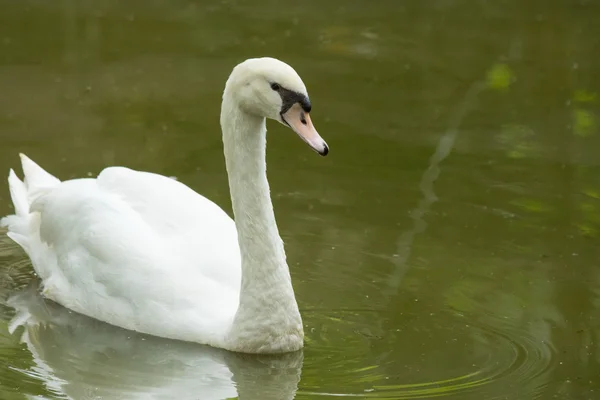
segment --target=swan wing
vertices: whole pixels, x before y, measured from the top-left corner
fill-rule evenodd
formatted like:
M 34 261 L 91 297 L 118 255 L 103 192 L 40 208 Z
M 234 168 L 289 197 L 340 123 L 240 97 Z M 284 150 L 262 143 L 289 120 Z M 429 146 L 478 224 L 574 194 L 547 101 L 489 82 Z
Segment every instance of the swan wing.
M 233 220 L 218 206 L 181 183 L 167 177 L 120 167 L 107 168 L 95 179 L 78 179 L 47 184 L 41 189 L 34 186 L 36 170 L 24 166 L 26 180 L 19 185 L 13 178 L 11 185 L 12 200 L 28 198 L 29 213 L 25 206 L 4 222 L 9 228 L 9 232 L 27 252 L 44 283 L 44 294 L 49 298 L 75 311 L 121 327 L 168 338 L 214 343 L 230 323 L 237 308 L 241 276 L 237 236 Z
M 104 170 L 97 178 L 97 183 L 101 191 L 114 195 L 124 202 L 155 232 L 160 236 L 162 241 L 179 254 L 193 263 L 195 269 L 199 270 L 207 277 L 238 289 L 241 277 L 241 265 L 235 223 L 218 205 L 176 180 L 153 173 L 137 171 L 122 167 L 111 167 Z

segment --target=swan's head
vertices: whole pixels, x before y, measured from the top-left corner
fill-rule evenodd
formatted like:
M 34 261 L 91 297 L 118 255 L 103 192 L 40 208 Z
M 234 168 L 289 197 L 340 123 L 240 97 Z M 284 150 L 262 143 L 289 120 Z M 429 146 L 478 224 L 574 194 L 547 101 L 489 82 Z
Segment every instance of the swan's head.
M 300 77 L 292 67 L 282 61 L 272 58 L 265 57 L 249 59 L 241 63 L 234 68 L 226 84 L 224 96 L 232 96 L 242 110 L 248 113 L 261 117 L 273 119 L 289 127 L 294 131 L 313 149 L 322 156 L 327 155 L 329 150 L 327 144 L 320 136 L 313 125 L 310 117 L 311 105 L 306 88 Z

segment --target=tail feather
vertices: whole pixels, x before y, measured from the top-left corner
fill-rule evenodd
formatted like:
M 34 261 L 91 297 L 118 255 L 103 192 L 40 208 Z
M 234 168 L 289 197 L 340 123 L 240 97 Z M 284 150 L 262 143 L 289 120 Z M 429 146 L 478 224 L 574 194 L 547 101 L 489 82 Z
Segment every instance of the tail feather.
M 8 236 L 16 242 L 27 251 L 29 247 L 31 213 L 31 204 L 41 196 L 60 183 L 58 179 L 48 173 L 26 156 L 20 153 L 22 165 L 25 178 L 22 182 L 17 176 L 13 169 L 10 170 L 8 179 L 10 194 L 14 207 L 15 213 L 0 219 L 0 227 L 8 227 Z
M 33 203 L 36 199 L 45 193 L 50 189 L 56 186 L 60 183 L 60 180 L 47 172 L 24 154 L 20 153 L 21 162 L 24 175 L 24 183 L 27 190 L 28 200 L 29 204 Z
M 28 239 L 26 235 L 18 233 L 13 231 L 9 231 L 7 234 L 8 238 L 9 237 L 15 242 L 28 254 L 30 254 L 29 250 L 29 245 L 30 241 Z
M 27 252 L 29 248 L 29 241 L 27 240 L 27 236 L 29 229 L 29 205 L 27 188 L 24 183 L 18 178 L 13 169 L 10 169 L 8 180 L 10 195 L 14 206 L 15 214 L 4 217 L 0 221 L 0 226 L 7 226 L 9 231 L 7 234 L 10 238 L 18 244 Z
M 9 215 L 0 219 L 0 227 L 7 227 L 10 229 L 9 230 L 19 221 L 19 217 L 15 215 Z
M 9 188 L 11 197 L 15 210 L 16 216 L 21 217 L 26 217 L 29 213 L 29 207 L 28 194 L 26 186 L 22 181 L 18 178 L 13 169 L 10 169 L 8 180 L 9 184 Z

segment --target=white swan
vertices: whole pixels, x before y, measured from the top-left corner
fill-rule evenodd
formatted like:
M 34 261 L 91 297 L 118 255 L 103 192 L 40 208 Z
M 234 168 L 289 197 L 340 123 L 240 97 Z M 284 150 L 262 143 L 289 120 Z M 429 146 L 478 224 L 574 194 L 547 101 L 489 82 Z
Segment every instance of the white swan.
M 292 67 L 274 58 L 248 59 L 234 68 L 225 86 L 221 111 L 224 150 L 235 222 L 221 208 L 183 184 L 167 177 L 120 167 L 107 168 L 95 179 L 78 179 L 61 182 L 21 154 L 24 182 L 20 181 L 11 169 L 8 183 L 16 214 L 1 219 L 0 224 L 8 227 L 8 235 L 26 251 L 43 283 L 44 296 L 74 311 L 120 327 L 157 336 L 205 344 L 233 351 L 249 353 L 278 353 L 298 350 L 303 347 L 303 325 L 294 294 L 284 249 L 275 220 L 266 173 L 266 118 L 274 119 L 290 127 L 319 154 L 327 155 L 328 147 L 313 126 L 309 116 L 311 105 L 304 84 Z

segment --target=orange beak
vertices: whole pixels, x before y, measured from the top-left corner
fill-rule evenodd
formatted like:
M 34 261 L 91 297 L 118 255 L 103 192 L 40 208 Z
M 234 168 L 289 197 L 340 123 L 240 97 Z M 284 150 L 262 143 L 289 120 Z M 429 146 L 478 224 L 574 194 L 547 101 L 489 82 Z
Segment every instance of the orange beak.
M 329 151 L 327 143 L 319 135 L 311 121 L 309 113 L 304 111 L 299 103 L 295 103 L 288 111 L 281 115 L 283 122 L 290 126 L 309 146 L 319 154 L 323 156 L 327 155 Z

